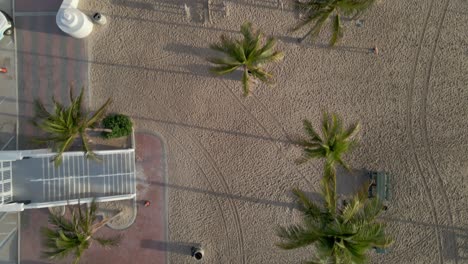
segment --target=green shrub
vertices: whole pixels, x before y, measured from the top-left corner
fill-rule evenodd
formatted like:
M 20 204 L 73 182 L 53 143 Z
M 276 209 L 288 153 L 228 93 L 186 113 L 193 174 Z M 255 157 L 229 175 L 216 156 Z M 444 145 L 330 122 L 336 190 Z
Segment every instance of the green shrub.
M 133 125 L 129 117 L 125 115 L 119 114 L 113 114 L 115 115 L 110 115 L 103 119 L 103 125 L 106 129 L 110 129 L 113 131 L 111 132 L 103 132 L 103 136 L 108 139 L 112 138 L 116 138 L 130 135 L 132 131 L 132 127 Z

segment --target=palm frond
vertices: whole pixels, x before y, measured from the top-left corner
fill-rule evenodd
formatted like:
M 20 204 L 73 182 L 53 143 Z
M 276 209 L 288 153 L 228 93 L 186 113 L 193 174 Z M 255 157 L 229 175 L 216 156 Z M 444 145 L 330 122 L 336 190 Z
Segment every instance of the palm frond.
M 367 263 L 366 252 L 369 248 L 368 245 L 364 244 L 357 243 L 353 241 L 348 241 L 344 241 L 345 247 L 344 245 L 345 248 L 344 252 L 345 258 L 348 262 L 349 263 L 362 264 Z
M 83 151 L 85 152 L 85 156 L 88 158 L 98 161 L 102 161 L 101 160 L 92 150 L 89 145 L 88 141 L 89 141 L 87 136 L 85 132 L 81 132 L 80 134 L 81 142 L 82 140 Z
M 72 223 L 62 216 L 54 214 L 51 213 L 49 216 L 49 223 L 55 227 L 65 231 L 66 232 L 74 232 L 75 230 L 72 224 Z
M 324 141 L 330 141 L 333 137 L 331 136 L 334 136 L 330 134 L 331 129 L 333 125 L 332 121 L 333 119 L 334 114 L 330 114 L 326 112 L 323 113 L 322 122 L 322 126 L 321 126 L 323 137 L 324 135 Z
M 219 45 L 223 46 L 224 51 L 225 55 L 226 55 L 240 62 L 245 62 L 246 58 L 244 51 L 241 44 L 237 41 L 222 35 L 221 38 L 221 44 Z
M 333 12 L 329 11 L 325 11 L 327 12 L 323 12 L 310 22 L 315 21 L 315 23 L 313 27 L 300 39 L 300 43 L 301 42 L 305 39 L 310 36 L 310 37 L 313 41 L 320 33 L 325 23 L 331 14 Z
M 111 98 L 110 98 L 106 100 L 106 101 L 91 117 L 86 120 L 86 128 L 93 127 L 96 123 L 102 119 L 105 114 L 106 109 L 111 103 Z M 81 95 L 80 96 L 81 98 Z
M 273 78 L 272 74 L 271 74 L 260 68 L 256 67 L 257 68 L 249 68 L 250 75 L 254 77 L 265 83 L 270 84 L 273 82 L 272 79 Z
M 334 16 L 334 17 L 331 23 L 332 33 L 330 40 L 330 46 L 334 46 L 343 34 L 342 28 L 340 20 L 340 15 L 357 17 L 370 7 L 371 7 L 375 0 L 341 0 L 337 1 L 333 0 L 309 0 L 304 2 L 297 0 L 295 6 L 303 16 L 302 17 L 292 30 L 295 31 L 307 26 L 311 27 L 310 29 L 300 40 L 301 43 L 306 37 L 311 36 L 312 39 L 316 37 L 320 32 L 323 26 L 327 21 L 330 16 Z
M 318 206 L 306 196 L 304 192 L 298 189 L 293 189 L 292 191 L 295 196 L 297 199 L 296 204 L 297 202 L 298 208 L 306 217 L 317 220 L 321 217 L 323 213 L 319 206 Z
M 283 240 L 275 245 L 281 248 L 288 250 L 306 246 L 311 244 L 318 240 L 320 236 L 318 232 L 314 230 L 307 230 L 302 227 L 298 225 L 293 225 L 286 227 L 278 227 L 276 231 L 277 235 Z
M 245 22 L 241 27 L 240 31 L 243 37 L 241 40 L 234 40 L 222 35 L 221 38 L 221 43 L 209 45 L 211 49 L 224 53 L 223 57 L 208 58 L 208 61 L 218 66 L 211 67 L 210 71 L 216 74 L 222 75 L 231 73 L 243 66 L 242 83 L 244 96 L 248 95 L 250 91 L 249 77 L 251 76 L 260 80 L 263 82 L 270 82 L 272 75 L 262 68 L 261 67 L 264 63 L 280 61 L 284 56 L 282 52 L 274 51 L 275 42 L 275 38 L 269 38 L 264 45 L 262 45 L 263 35 L 259 30 L 254 30 L 252 24 L 249 22 Z
M 256 34 L 253 33 L 252 23 L 247 21 L 248 22 L 244 22 L 241 26 L 240 32 L 244 37 L 246 43 L 251 43 L 255 41 L 257 37 Z
M 321 129 L 321 137 L 319 134 L 313 127 L 309 120 L 304 120 L 303 122 L 304 130 L 309 139 L 301 142 L 304 154 L 303 159 L 304 161 L 316 158 L 323 158 L 328 165 L 335 166 L 336 164 L 340 164 L 345 168 L 349 169 L 349 167 L 342 159 L 343 155 L 351 150 L 356 143 L 356 141 L 352 138 L 357 132 L 359 128 L 358 124 L 352 126 L 345 131 L 340 117 L 335 114 L 324 113 L 323 115 Z
M 341 21 L 340 22 L 340 17 L 337 13 L 334 18 L 333 20 L 332 27 L 332 36 L 329 43 L 330 46 L 334 46 L 339 39 L 342 38 L 343 35 Z
M 352 199 L 344 208 L 342 211 L 342 216 L 345 224 L 346 223 L 352 220 L 359 211 L 360 211 L 364 204 L 363 205 L 359 199 Z
M 34 103 L 35 110 L 35 114 L 37 118 L 46 118 L 51 115 L 46 109 L 43 103 L 39 100 L 35 100 Z
M 43 252 L 43 257 L 51 259 L 61 259 L 74 254 L 74 259 L 73 263 L 78 263 L 84 251 L 89 248 L 91 238 L 95 240 L 100 244 L 107 247 L 117 245 L 121 238 L 120 236 L 106 239 L 93 237 L 95 233 L 99 228 L 94 227 L 93 223 L 96 219 L 96 214 L 97 206 L 94 200 L 89 205 L 84 208 L 80 203 L 74 209 L 70 209 L 71 213 L 70 219 L 66 219 L 63 217 L 50 214 L 49 220 L 53 228 L 44 227 L 40 229 L 43 237 L 45 250 Z
M 60 166 L 63 161 L 63 154 L 66 150 L 70 148 L 75 138 L 76 137 L 70 137 L 64 141 L 55 142 L 58 147 L 58 149 L 56 149 L 57 153 L 52 159 L 56 167 Z
M 322 142 L 322 140 L 318 133 L 315 130 L 312 125 L 310 121 L 306 119 L 303 120 L 303 125 L 305 133 L 310 137 L 312 143 L 313 142 Z
M 212 67 L 211 66 L 210 71 L 218 75 L 222 75 L 231 73 L 240 67 L 238 66 L 234 65 L 225 65 L 227 66 L 222 66 Z
M 46 248 L 42 253 L 42 257 L 50 259 L 63 259 L 74 251 L 78 243 L 77 239 L 67 237 L 63 231 L 59 229 L 60 230 L 53 230 L 45 227 L 40 229 L 44 240 L 44 244 Z
M 72 87 L 69 94 L 70 98 L 70 105 L 67 107 L 58 102 L 52 97 L 54 107 L 54 111 L 49 112 L 41 102 L 37 100 L 35 102 L 35 109 L 36 111 L 34 119 L 32 123 L 37 127 L 46 133 L 43 137 L 34 139 L 34 141 L 41 143 L 52 143 L 52 149 L 58 153 L 52 159 L 57 167 L 62 163 L 62 154 L 70 148 L 76 138 L 78 138 L 86 129 L 94 127 L 97 122 L 102 118 L 108 105 L 110 104 L 111 100 L 109 99 L 90 117 L 86 114 L 82 107 L 84 95 L 84 89 L 82 89 L 77 97 L 74 96 Z M 89 146 L 83 144 L 86 152 L 90 152 Z
M 298 30 L 315 22 L 321 17 L 325 14 L 329 12 L 324 11 L 326 10 L 315 11 L 315 9 L 313 13 L 310 13 L 305 17 L 301 19 L 300 20 L 291 30 L 293 32 Z M 316 27 L 316 23 L 315 25 L 311 27 L 314 28 Z M 315 30 L 310 30 L 313 31 Z
M 356 123 L 351 125 L 346 130 L 343 135 L 342 139 L 346 140 L 349 139 L 353 138 L 359 131 L 360 129 L 360 123 Z
M 360 14 L 372 6 L 375 1 L 376 0 L 347 0 L 343 1 L 337 1 L 336 6 L 337 4 L 337 7 L 344 15 L 349 16 L 355 16 Z
M 358 214 L 358 219 L 366 222 L 370 222 L 374 221 L 383 210 L 383 205 L 382 201 L 378 198 L 370 198 L 365 200 L 365 205 L 362 211 Z
M 276 39 L 271 37 L 269 38 L 268 38 L 265 44 L 262 48 L 257 50 L 255 55 L 259 57 L 260 58 L 265 57 L 269 57 L 274 53 L 273 48 L 275 47 L 276 43 Z

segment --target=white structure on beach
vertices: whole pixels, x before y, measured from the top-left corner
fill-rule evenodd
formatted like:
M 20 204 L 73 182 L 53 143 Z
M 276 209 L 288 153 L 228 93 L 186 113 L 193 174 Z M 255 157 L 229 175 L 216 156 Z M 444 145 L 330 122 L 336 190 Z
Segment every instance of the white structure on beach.
M 132 199 L 136 198 L 135 154 L 133 134 L 131 140 L 131 149 L 102 150 L 93 152 L 101 159 L 99 161 L 86 158 L 83 151 L 64 152 L 62 165 L 56 167 L 50 159 L 57 154 L 47 149 L 10 151 L 0 151 L 0 260 L 4 263 L 19 263 L 20 235 L 20 212 L 26 209 L 46 208 L 90 202 L 94 199 L 98 202 Z
M 93 28 L 93 23 L 88 16 L 79 10 L 78 7 L 79 0 L 64 0 L 57 13 L 56 18 L 56 22 L 59 28 L 64 32 L 75 38 L 84 38 L 88 36 L 92 32 Z

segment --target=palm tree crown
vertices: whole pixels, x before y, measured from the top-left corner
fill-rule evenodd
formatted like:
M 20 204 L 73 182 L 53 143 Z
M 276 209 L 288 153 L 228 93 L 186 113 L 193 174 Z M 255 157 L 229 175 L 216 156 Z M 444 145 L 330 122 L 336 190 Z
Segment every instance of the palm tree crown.
M 378 215 L 382 212 L 382 203 L 376 198 L 368 198 L 364 191 L 356 195 L 345 205 L 335 211 L 335 202 L 328 196 L 327 187 L 324 187 L 323 194 L 325 202 L 322 207 L 309 199 L 302 191 L 297 189 L 292 191 L 297 199 L 297 207 L 303 215 L 303 225 L 298 224 L 285 227 L 279 227 L 276 234 L 281 238 L 281 242 L 277 244 L 280 248 L 288 250 L 311 245 L 315 245 L 316 253 L 314 259 L 305 263 L 355 264 L 366 263 L 366 251 L 374 247 L 385 248 L 392 244 L 393 240 L 386 235 L 385 230 L 385 224 L 377 220 Z
M 94 127 L 102 118 L 108 105 L 112 102 L 109 98 L 95 113 L 91 115 L 85 112 L 82 105 L 83 101 L 83 95 L 84 89 L 82 89 L 78 97 L 73 97 L 73 90 L 71 87 L 70 92 L 70 106 L 65 106 L 58 102 L 53 97 L 54 110 L 49 112 L 41 101 L 35 100 L 35 116 L 32 123 L 46 133 L 44 138 L 35 139 L 39 143 L 48 143 L 52 144 L 52 148 L 58 153 L 53 159 L 56 166 L 60 165 L 63 153 L 70 148 L 76 138 L 81 138 L 83 149 L 89 157 L 95 157 L 94 153 L 89 149 L 88 140 L 86 132 L 89 129 Z
M 52 226 L 52 228 L 44 227 L 41 230 L 43 236 L 46 249 L 43 253 L 43 257 L 53 260 L 56 259 L 63 259 L 70 255 L 74 254 L 74 264 L 78 263 L 84 251 L 90 247 L 92 241 L 95 241 L 102 246 L 106 247 L 115 246 L 119 244 L 121 237 L 117 236 L 110 238 L 100 238 L 95 236 L 96 232 L 113 218 L 106 218 L 100 222 L 94 223 L 97 219 L 96 214 L 97 206 L 93 200 L 90 205 L 84 210 L 80 204 L 74 209 L 70 209 L 71 213 L 71 220 L 65 218 L 65 217 L 53 214 L 49 214 L 49 222 Z
M 211 71 L 216 74 L 221 75 L 232 73 L 239 68 L 242 68 L 243 72 L 242 82 L 244 95 L 247 96 L 250 91 L 250 87 L 249 82 L 251 77 L 255 78 L 266 83 L 271 83 L 273 78 L 272 74 L 266 71 L 262 67 L 262 65 L 269 62 L 280 61 L 283 57 L 283 53 L 273 50 L 277 41 L 273 38 L 269 38 L 263 46 L 263 34 L 258 31 L 254 31 L 250 22 L 246 22 L 241 27 L 242 40 L 234 40 L 222 35 L 221 38 L 221 43 L 209 45 L 211 49 L 222 52 L 225 56 L 217 58 L 210 58 L 207 60 L 219 66 L 211 67 Z
M 350 126 L 346 129 L 343 128 L 343 123 L 340 117 L 335 114 L 324 113 L 321 129 L 322 136 L 314 129 L 310 121 L 306 120 L 303 121 L 304 130 L 308 137 L 308 139 L 300 140 L 299 144 L 303 147 L 304 155 L 299 161 L 300 164 L 314 158 L 324 158 L 326 162 L 326 169 L 332 169 L 337 163 L 348 169 L 348 165 L 343 161 L 342 156 L 356 145 L 357 141 L 353 139 L 359 130 L 360 125 L 357 123 Z
M 304 1 L 296 0 L 296 5 L 299 10 L 304 13 L 304 16 L 298 24 L 292 29 L 295 31 L 305 26 L 311 26 L 310 30 L 299 40 L 301 42 L 310 35 L 313 38 L 319 34 L 323 26 L 330 17 L 332 20 L 332 35 L 329 43 L 332 47 L 343 36 L 343 32 L 341 20 L 341 16 L 355 16 L 359 15 L 371 6 L 376 0 L 308 0 Z

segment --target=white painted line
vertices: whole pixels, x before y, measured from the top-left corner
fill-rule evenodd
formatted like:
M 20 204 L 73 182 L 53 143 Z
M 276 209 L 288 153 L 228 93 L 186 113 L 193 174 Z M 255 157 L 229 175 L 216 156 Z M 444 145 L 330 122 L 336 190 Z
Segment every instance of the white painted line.
M 16 79 L 15 77 L 16 85 L 16 150 L 20 149 L 19 148 L 19 99 L 18 101 L 19 92 L 18 69 L 17 48 L 17 37 L 16 30 L 13 30 L 14 48 L 14 57 L 15 69 L 15 73 Z M 13 24 L 16 25 L 15 16 L 15 0 L 13 0 L 12 3 L 12 14 Z M 18 259 L 19 257 L 19 252 L 18 254 Z
M 132 172 L 128 172 L 130 173 L 125 173 L 107 174 L 102 174 L 96 175 L 90 176 L 92 175 L 78 176 L 67 176 L 67 177 L 70 182 L 72 178 L 76 179 L 85 178 L 92 178 L 111 177 L 116 177 L 129 175 L 131 176 L 135 174 Z M 59 178 L 53 177 L 55 178 L 45 179 L 31 179 L 30 182 L 43 182 L 60 180 L 60 178 Z

